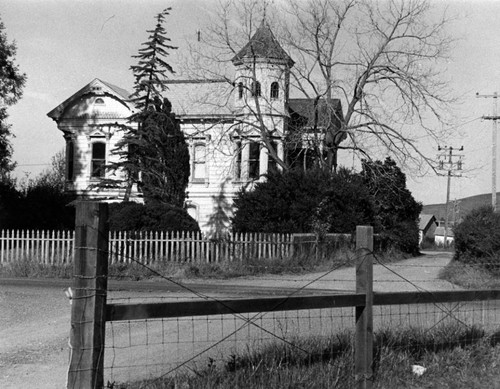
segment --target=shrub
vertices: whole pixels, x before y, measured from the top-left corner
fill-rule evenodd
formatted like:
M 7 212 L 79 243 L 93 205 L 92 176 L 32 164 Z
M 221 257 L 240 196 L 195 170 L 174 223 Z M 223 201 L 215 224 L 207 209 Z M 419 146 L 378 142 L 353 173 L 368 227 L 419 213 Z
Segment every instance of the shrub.
M 109 224 L 110 230 L 129 231 L 200 231 L 198 223 L 189 215 L 185 209 L 163 204 L 155 203 L 145 204 L 147 205 L 131 202 L 118 203 L 110 204 L 109 211 Z
M 349 233 L 354 231 L 356 225 L 372 223 L 373 215 L 369 195 L 359 176 L 345 169 L 336 174 L 315 170 L 302 171 L 296 168 L 285 172 L 274 172 L 268 175 L 268 179 L 264 182 L 259 182 L 252 191 L 241 190 L 234 201 L 235 214 L 232 220 L 234 231 L 241 232 L 320 233 Z
M 12 183 L 0 183 L 0 228 L 17 229 L 74 229 L 75 210 L 73 206 L 69 205 L 74 199 L 74 196 L 70 196 L 65 194 L 60 187 L 51 184 L 45 181 L 40 180 L 38 181 L 32 181 L 22 190 L 17 190 Z
M 383 161 L 363 161 L 361 174 L 372 198 L 375 216 L 375 232 L 382 234 L 381 239 L 388 248 L 392 246 L 406 253 L 415 254 L 419 252 L 419 235 L 418 220 L 423 205 L 417 202 L 407 188 L 405 175 L 392 159 L 388 157 Z
M 463 263 L 470 264 L 479 264 L 489 270 L 498 270 L 500 266 L 500 214 L 494 212 L 491 206 L 485 206 L 472 210 L 454 230 L 455 240 L 455 254 L 454 259 Z

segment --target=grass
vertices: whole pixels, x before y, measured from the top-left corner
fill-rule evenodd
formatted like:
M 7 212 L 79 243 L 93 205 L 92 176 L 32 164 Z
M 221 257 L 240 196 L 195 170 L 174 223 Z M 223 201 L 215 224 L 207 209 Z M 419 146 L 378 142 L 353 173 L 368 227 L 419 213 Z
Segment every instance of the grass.
M 171 262 L 158 262 L 144 266 L 137 262 L 125 263 L 112 263 L 108 269 L 110 279 L 150 280 L 156 278 L 160 275 L 181 279 L 192 278 L 207 279 L 227 279 L 240 277 L 255 276 L 267 274 L 302 274 L 312 272 L 330 271 L 331 269 L 354 266 L 356 259 L 355 251 L 345 246 L 336 248 L 330 255 L 318 255 L 314 252 L 304 252 L 299 255 L 285 258 L 273 258 L 267 259 L 247 258 L 242 261 L 233 261 L 217 263 L 193 263 Z M 37 259 L 25 257 L 22 260 L 0 265 L 0 277 L 39 278 L 72 278 L 73 264 L 43 264 Z M 410 257 L 398 251 L 391 250 L 386 252 L 377 254 L 377 261 L 384 263 L 389 263 Z
M 500 289 L 500 277 L 485 269 L 480 265 L 471 265 L 456 261 L 451 261 L 445 268 L 440 271 L 439 278 L 450 282 L 466 289 Z
M 73 277 L 73 264 L 45 264 L 36 259 L 25 257 L 21 260 L 4 264 L 0 264 L 0 277 L 23 278 L 62 278 L 68 279 Z
M 376 334 L 374 352 L 374 388 L 500 388 L 500 348 L 492 336 L 487 336 L 480 328 L 472 327 L 447 326 L 428 331 L 412 328 L 404 330 L 384 330 Z M 159 379 L 111 386 L 115 388 L 140 389 L 223 388 L 278 388 L 355 388 L 353 365 L 353 335 L 346 332 L 327 339 L 313 337 L 292 339 L 288 341 L 294 345 L 283 343 L 274 343 L 254 352 L 249 350 L 237 355 L 232 355 L 223 361 L 208 360 L 205 368 L 196 370 L 190 374 L 185 373 Z M 427 369 L 421 377 L 416 375 L 411 371 L 414 363 L 423 366 Z
M 184 277 L 189 278 L 216 279 L 225 279 L 249 276 L 255 276 L 267 274 L 302 274 L 314 272 L 324 272 L 339 268 L 351 267 L 355 265 L 356 261 L 356 255 L 355 251 L 347 247 L 342 247 L 337 249 L 331 254 L 327 256 L 317 256 L 313 254 L 304 254 L 286 258 L 260 259 L 250 258 L 243 261 L 238 261 L 219 263 L 212 263 L 190 264 L 184 267 Z M 410 257 L 410 255 L 395 250 L 391 250 L 386 252 L 376 254 L 378 263 L 387 263 L 396 262 Z

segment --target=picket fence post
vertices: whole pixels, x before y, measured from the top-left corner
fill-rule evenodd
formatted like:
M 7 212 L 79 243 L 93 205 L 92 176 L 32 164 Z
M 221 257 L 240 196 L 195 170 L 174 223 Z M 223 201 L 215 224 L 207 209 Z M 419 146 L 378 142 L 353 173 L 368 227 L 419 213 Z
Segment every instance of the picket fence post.
M 108 225 L 108 207 L 107 203 L 89 202 L 77 202 L 76 207 L 74 270 L 70 342 L 71 353 L 67 384 L 67 389 L 82 389 L 103 388 L 106 297 L 107 289 L 108 251 L 109 230 Z
M 373 386 L 373 253 L 373 227 L 369 226 L 357 226 L 356 231 L 356 293 L 361 294 L 365 294 L 365 305 L 355 307 L 356 324 L 355 337 L 354 368 L 355 387 L 358 389 L 371 389 Z

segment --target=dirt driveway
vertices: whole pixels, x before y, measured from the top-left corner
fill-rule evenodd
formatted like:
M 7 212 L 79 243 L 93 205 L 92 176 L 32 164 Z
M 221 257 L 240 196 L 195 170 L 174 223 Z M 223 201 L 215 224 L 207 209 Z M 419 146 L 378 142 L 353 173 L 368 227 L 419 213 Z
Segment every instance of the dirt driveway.
M 0 388 L 7 389 L 30 388 L 43 389 L 65 388 L 69 357 L 68 342 L 70 324 L 70 305 L 62 286 L 21 286 L 3 285 L 0 278 Z M 429 253 L 428 255 L 393 264 L 389 266 L 376 265 L 374 269 L 375 291 L 415 290 L 421 288 L 428 290 L 437 290 L 454 289 L 451 284 L 436 279 L 439 270 L 449 262 L 451 255 L 447 253 Z M 244 279 L 220 281 L 211 281 L 217 284 L 220 291 L 216 297 L 235 297 L 233 294 L 223 295 L 224 287 L 234 291 L 235 283 L 242 294 L 247 287 L 250 295 L 258 287 L 324 289 L 340 292 L 346 292 L 354 289 L 354 269 L 343 269 L 326 274 L 322 273 L 302 275 L 267 276 Z M 150 295 L 148 291 L 136 292 L 121 291 L 112 293 L 112 297 L 131 296 L 139 299 Z M 173 292 L 164 292 L 171 297 Z M 155 291 L 155 295 L 159 295 L 160 291 Z

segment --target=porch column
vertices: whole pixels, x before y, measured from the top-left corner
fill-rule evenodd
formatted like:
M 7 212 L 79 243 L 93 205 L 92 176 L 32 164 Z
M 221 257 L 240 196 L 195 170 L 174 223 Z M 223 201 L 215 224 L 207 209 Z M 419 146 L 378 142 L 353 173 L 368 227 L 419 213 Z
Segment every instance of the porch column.
M 268 171 L 269 151 L 266 146 L 262 143 L 260 147 L 259 162 L 259 175 L 261 176 L 267 173 Z

